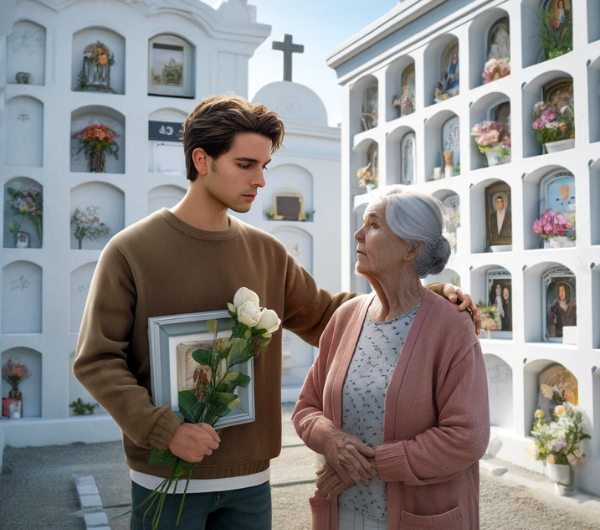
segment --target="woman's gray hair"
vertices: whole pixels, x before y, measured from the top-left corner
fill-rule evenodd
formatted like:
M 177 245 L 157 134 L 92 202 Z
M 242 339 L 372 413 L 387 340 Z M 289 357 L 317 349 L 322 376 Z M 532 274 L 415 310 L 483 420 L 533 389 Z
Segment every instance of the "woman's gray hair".
M 445 206 L 436 198 L 426 193 L 401 185 L 392 185 L 379 189 L 374 203 L 381 202 L 386 203 L 386 223 L 395 235 L 412 245 L 422 246 L 421 251 L 414 262 L 415 272 L 421 279 L 431 274 L 439 274 L 445 267 L 451 253 L 450 243 L 442 234 L 444 223 Z

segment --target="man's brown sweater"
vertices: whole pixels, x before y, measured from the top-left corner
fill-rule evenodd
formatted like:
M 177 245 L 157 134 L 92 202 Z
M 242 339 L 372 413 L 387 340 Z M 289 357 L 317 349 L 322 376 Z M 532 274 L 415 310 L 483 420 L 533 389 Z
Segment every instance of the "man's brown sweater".
M 229 229 L 219 232 L 207 232 L 184 223 L 166 208 L 125 229 L 111 239 L 102 253 L 93 278 L 80 331 L 73 371 L 76 377 L 117 422 L 122 431 L 127 464 L 133 470 L 167 478 L 171 470 L 164 466 L 149 466 L 149 458 L 152 448 L 165 449 L 181 421 L 168 405 L 158 408 L 152 404 L 148 330 L 148 318 L 176 314 L 224 310 L 240 287 L 246 287 L 259 294 L 261 306 L 277 311 L 284 326 L 312 345 L 317 345 L 322 332 L 335 310 L 354 295 L 343 293 L 335 296 L 317 287 L 313 278 L 287 252 L 285 247 L 270 235 L 231 217 Z M 192 475 L 193 479 L 217 479 L 257 473 L 269 468 L 269 461 L 279 455 L 281 447 L 281 329 L 274 336 L 267 352 L 255 360 L 254 377 L 256 419 L 252 423 L 225 428 L 220 433 L 221 443 L 219 449 L 196 465 Z

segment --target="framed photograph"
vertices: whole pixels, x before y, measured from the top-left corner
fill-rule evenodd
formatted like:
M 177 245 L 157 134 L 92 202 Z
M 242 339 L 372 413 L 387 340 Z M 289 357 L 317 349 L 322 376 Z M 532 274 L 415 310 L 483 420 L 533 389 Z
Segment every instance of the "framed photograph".
M 402 170 L 401 183 L 405 185 L 414 184 L 416 175 L 416 140 L 414 132 L 405 135 L 403 139 L 402 138 L 401 148 Z
M 512 281 L 510 273 L 505 269 L 499 268 L 486 270 L 486 291 L 489 305 L 496 307 L 498 314 L 496 321 L 496 330 L 491 331 L 492 338 L 503 339 L 512 339 L 513 335 L 512 320 Z
M 511 190 L 509 185 L 503 182 L 499 182 L 485 188 L 486 208 L 486 222 L 487 242 L 488 248 L 497 245 L 512 245 L 512 237 Z
M 503 125 L 504 129 L 509 132 L 511 131 L 510 119 L 511 115 L 511 108 L 510 101 L 507 101 L 490 108 L 487 118 L 490 121 L 494 121 L 499 123 Z
M 544 329 L 544 340 L 550 342 L 563 342 L 564 328 L 577 326 L 576 283 L 576 279 L 571 270 L 565 267 L 553 267 L 545 272 L 542 276 Z
M 300 191 L 294 190 L 280 190 L 273 195 L 273 206 L 274 214 L 273 219 L 278 220 L 301 221 L 305 221 L 306 217 L 304 207 L 304 202 L 303 195 Z
M 453 116 L 444 123 L 442 127 L 441 152 L 448 151 L 452 151 L 453 155 L 452 157 L 454 172 L 453 170 L 454 175 L 459 174 L 456 170 L 460 165 L 460 118 L 457 116 Z M 444 160 L 443 155 L 441 160 Z
M 195 98 L 194 88 L 193 47 L 188 41 L 173 35 L 159 35 L 149 40 L 148 79 L 148 95 L 154 95 L 189 98 Z
M 458 39 L 456 39 L 445 48 L 442 57 L 442 93 L 448 94 L 451 98 L 459 94 L 460 86 L 459 47 Z
M 560 108 L 568 103 L 574 96 L 573 78 L 562 78 L 551 81 L 542 88 L 542 98 L 544 102 L 552 104 L 555 108 Z
M 155 406 L 160 407 L 168 404 L 173 411 L 181 417 L 178 404 L 178 392 L 182 390 L 193 390 L 197 380 L 208 379 L 210 373 L 208 368 L 200 365 L 193 360 L 192 353 L 199 349 L 208 349 L 212 345 L 213 335 L 208 331 L 207 320 L 218 320 L 218 339 L 229 338 L 234 321 L 226 311 L 216 311 L 165 316 L 148 318 L 148 325 L 151 368 L 152 396 Z M 250 382 L 247 388 L 236 387 L 235 394 L 240 397 L 240 402 L 229 415 L 219 420 L 214 429 L 255 421 L 253 358 L 249 362 L 236 366 L 236 370 L 250 377 Z
M 406 69 L 402 72 L 401 79 L 401 116 L 412 114 L 415 110 L 416 106 L 415 83 L 415 66 L 414 63 L 405 68 Z
M 552 15 L 552 19 L 550 23 L 551 29 L 548 33 L 550 38 L 558 42 L 561 40 L 568 27 L 572 24 L 571 15 L 571 0 L 542 0 L 541 4 L 541 8 Z
M 566 401 L 575 406 L 578 406 L 578 382 L 575 376 L 561 364 L 553 364 L 540 373 L 538 380 L 540 389 L 538 393 L 538 399 L 537 408 L 543 410 L 546 418 L 552 418 L 556 405 L 542 393 L 541 389 L 542 385 L 548 385 L 552 387 L 556 387 L 563 391 L 563 395 Z
M 489 33 L 488 50 L 488 59 L 510 59 L 510 24 L 508 16 L 497 21 L 491 28 Z

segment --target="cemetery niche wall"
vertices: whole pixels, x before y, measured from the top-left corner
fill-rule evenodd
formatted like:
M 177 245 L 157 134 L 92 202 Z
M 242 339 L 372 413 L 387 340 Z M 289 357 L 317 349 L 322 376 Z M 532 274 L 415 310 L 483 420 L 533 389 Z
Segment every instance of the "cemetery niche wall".
M 46 32 L 45 28 L 31 21 L 21 20 L 13 25 L 11 34 L 7 37 L 6 46 L 7 57 L 6 64 L 6 80 L 8 84 L 45 85 L 46 41 Z
M 162 109 L 150 114 L 148 125 L 149 158 L 148 163 L 148 169 L 149 173 L 172 175 L 186 175 L 185 155 L 181 138 L 181 131 L 187 114 L 174 109 Z
M 164 34 L 156 36 L 149 40 L 148 59 L 148 95 L 190 98 L 195 97 L 194 82 L 194 49 L 191 43 L 179 36 Z

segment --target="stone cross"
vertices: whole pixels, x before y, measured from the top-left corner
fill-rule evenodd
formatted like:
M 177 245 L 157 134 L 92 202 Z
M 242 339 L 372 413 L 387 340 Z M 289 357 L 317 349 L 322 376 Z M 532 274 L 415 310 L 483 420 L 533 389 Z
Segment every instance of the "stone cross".
M 304 46 L 291 43 L 293 39 L 292 35 L 286 34 L 284 36 L 283 42 L 272 42 L 272 49 L 279 50 L 284 52 L 283 58 L 284 70 L 284 81 L 292 81 L 292 53 L 304 53 Z

